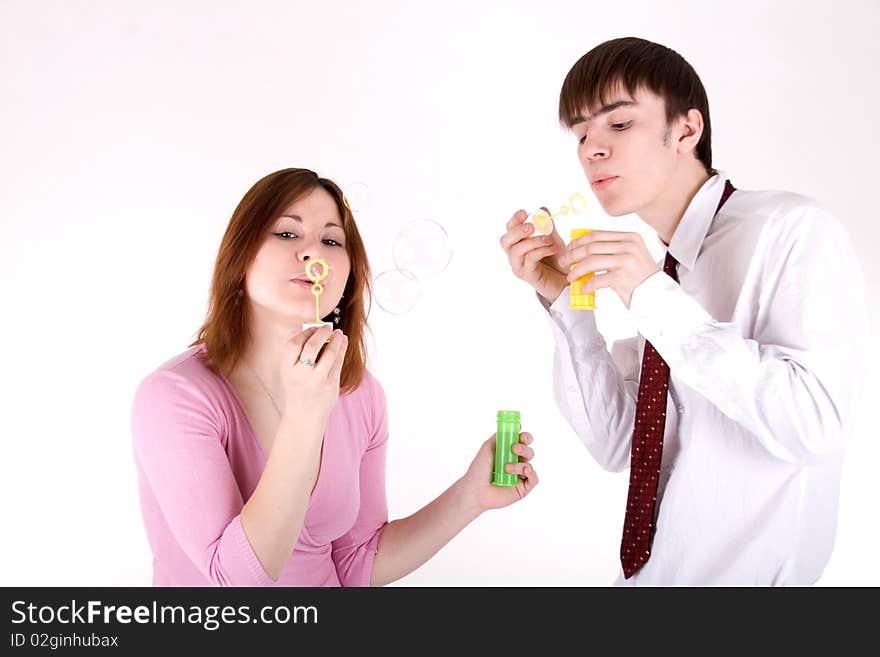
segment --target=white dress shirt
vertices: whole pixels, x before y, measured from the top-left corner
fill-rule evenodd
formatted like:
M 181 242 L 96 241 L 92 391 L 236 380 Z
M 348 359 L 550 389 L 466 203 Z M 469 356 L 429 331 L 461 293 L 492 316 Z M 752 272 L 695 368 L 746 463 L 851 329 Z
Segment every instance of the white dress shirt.
M 630 311 L 640 335 L 607 346 L 597 328 L 593 311 L 570 310 L 568 288 L 548 308 L 555 339 L 554 393 L 561 411 L 599 464 L 612 472 L 628 469 L 642 355 L 646 338 L 670 366 L 669 395 L 652 552 L 649 560 L 629 581 L 618 575 L 618 585 L 808 585 L 817 581 L 830 557 L 835 536 L 843 450 L 861 385 L 867 330 L 864 284 L 852 244 L 840 222 L 810 199 L 786 192 L 736 190 L 713 219 L 727 176 L 718 172 L 694 196 L 667 249 L 678 261 L 679 284 L 660 270 L 633 290 Z M 626 499 L 619 499 L 621 529 Z M 620 534 L 607 539 L 620 543 Z

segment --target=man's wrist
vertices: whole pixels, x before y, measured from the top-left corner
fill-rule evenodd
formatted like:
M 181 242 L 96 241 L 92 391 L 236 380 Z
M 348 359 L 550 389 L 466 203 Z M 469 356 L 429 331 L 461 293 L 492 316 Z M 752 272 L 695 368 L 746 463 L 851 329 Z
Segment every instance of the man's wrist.
M 567 286 L 559 284 L 545 286 L 544 288 L 537 290 L 538 294 L 545 299 L 548 305 L 552 305 L 560 296 Z

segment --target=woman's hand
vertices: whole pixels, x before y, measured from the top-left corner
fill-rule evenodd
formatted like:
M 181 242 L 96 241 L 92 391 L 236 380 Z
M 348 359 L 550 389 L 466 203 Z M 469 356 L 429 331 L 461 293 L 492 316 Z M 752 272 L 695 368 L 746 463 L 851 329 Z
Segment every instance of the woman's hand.
M 312 328 L 302 332 L 291 338 L 286 346 L 281 367 L 281 379 L 284 391 L 284 405 L 283 412 L 285 416 L 317 415 L 319 420 L 326 420 L 338 399 L 341 371 L 347 349 L 348 339 L 340 330 L 332 330 L 328 325 L 316 329 Z
M 517 486 L 501 487 L 491 484 L 494 463 L 495 435 L 482 444 L 465 475 L 456 481 L 440 496 L 418 511 L 407 517 L 394 520 L 383 527 L 370 581 L 372 586 L 381 586 L 406 575 L 424 563 L 485 510 L 507 506 L 526 496 L 539 482 L 530 462 L 533 456 L 531 434 L 520 433 L 520 443 L 512 448 L 521 460 L 507 465 L 507 472 L 518 476 Z
M 538 483 L 538 476 L 530 462 L 535 454 L 529 445 L 534 441 L 532 435 L 524 431 L 520 436 L 520 442 L 514 445 L 512 451 L 519 456 L 519 462 L 507 464 L 506 472 L 518 475 L 518 483 L 514 486 L 499 486 L 492 484 L 496 435 L 494 435 L 483 443 L 467 472 L 460 481 L 461 488 L 466 504 L 476 504 L 479 512 L 487 510 L 505 507 L 525 497 Z

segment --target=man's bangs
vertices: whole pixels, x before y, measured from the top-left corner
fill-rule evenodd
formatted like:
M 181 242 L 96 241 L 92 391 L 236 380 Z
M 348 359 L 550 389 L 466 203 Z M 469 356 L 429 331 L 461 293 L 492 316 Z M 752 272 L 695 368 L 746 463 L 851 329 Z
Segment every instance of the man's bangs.
M 578 118 L 583 118 L 585 110 L 591 114 L 605 106 L 619 99 L 618 94 L 623 90 L 632 98 L 638 85 L 620 75 L 609 77 L 585 75 L 571 75 L 565 81 L 560 96 L 559 119 L 561 124 L 570 130 Z

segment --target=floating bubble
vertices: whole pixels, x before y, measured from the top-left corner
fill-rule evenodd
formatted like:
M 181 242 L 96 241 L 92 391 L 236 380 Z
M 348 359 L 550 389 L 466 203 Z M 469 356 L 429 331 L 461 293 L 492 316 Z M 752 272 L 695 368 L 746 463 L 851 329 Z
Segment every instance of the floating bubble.
M 347 185 L 343 190 L 343 200 L 352 213 L 357 213 L 369 207 L 370 203 L 370 195 L 369 188 L 365 183 L 359 182 L 354 182 Z
M 431 277 L 443 271 L 447 266 L 451 259 L 452 254 L 445 229 L 437 222 L 427 219 L 421 219 L 410 222 L 402 229 L 395 238 L 392 246 L 393 260 L 398 269 L 410 272 L 420 279 Z
M 373 281 L 373 296 L 379 307 L 391 314 L 397 315 L 405 313 L 414 307 L 420 295 L 420 288 L 418 280 L 414 274 L 406 270 L 394 269 L 380 273 Z

